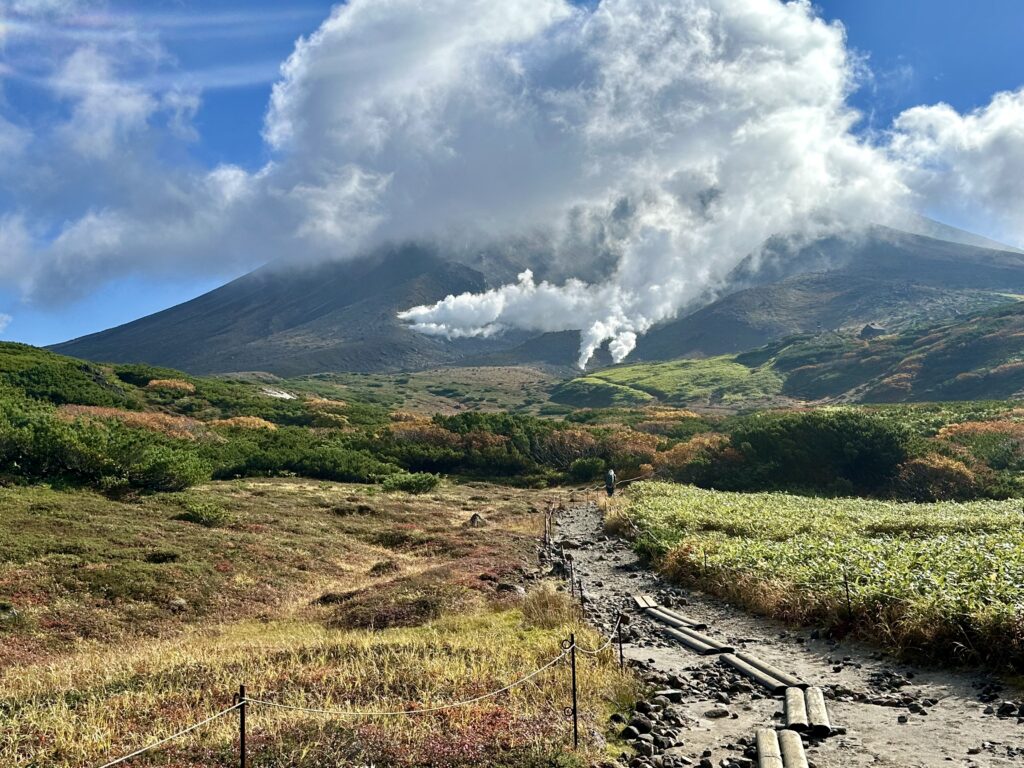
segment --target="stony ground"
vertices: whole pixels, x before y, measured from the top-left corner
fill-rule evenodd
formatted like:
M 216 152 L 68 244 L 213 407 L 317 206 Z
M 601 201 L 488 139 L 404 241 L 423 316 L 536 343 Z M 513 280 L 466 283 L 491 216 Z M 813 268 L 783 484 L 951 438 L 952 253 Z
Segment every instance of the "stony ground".
M 639 562 L 628 542 L 602 534 L 602 515 L 595 504 L 577 504 L 560 513 L 551 555 L 558 561 L 563 551 L 572 558 L 576 575 L 582 580 L 590 622 L 609 632 L 620 610 L 630 615 L 625 655 L 653 688 L 681 691 L 667 699 L 654 697 L 638 705 L 632 726 L 619 722 L 635 749 L 619 761 L 637 766 L 696 766 L 720 768 L 755 765 L 752 741 L 756 728 L 782 724 L 782 702 L 722 665 L 717 656 L 699 656 L 663 635 L 660 624 L 642 615 L 629 598 L 636 593 L 651 594 L 663 605 L 671 606 L 708 625 L 708 635 L 756 655 L 811 684 L 823 687 L 836 733 L 824 740 L 805 741 L 809 762 L 818 768 L 876 766 L 915 768 L 948 765 L 981 768 L 1024 765 L 1024 692 L 983 673 L 917 668 L 858 643 L 829 639 L 813 628 L 793 629 L 760 617 L 754 617 L 699 592 L 684 590 L 665 582 Z

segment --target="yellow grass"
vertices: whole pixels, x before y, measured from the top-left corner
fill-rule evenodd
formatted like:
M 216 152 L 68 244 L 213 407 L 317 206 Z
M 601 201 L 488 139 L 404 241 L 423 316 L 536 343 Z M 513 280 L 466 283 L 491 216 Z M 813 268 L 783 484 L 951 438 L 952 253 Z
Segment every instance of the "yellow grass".
M 237 416 L 229 418 L 214 420 L 211 426 L 228 427 L 232 427 L 246 429 L 260 429 L 277 430 L 277 425 L 262 418 L 254 416 Z
M 155 379 L 148 382 L 145 388 L 153 390 L 160 389 L 188 393 L 195 393 L 195 386 L 190 382 L 179 379 Z
M 601 639 L 560 612 L 558 598 L 528 597 L 528 619 L 519 600 L 495 586 L 534 566 L 544 493 L 443 485 L 431 496 L 377 493 L 371 488 L 292 479 L 210 484 L 189 496 L 219 504 L 236 518 L 230 528 L 205 528 L 173 519 L 182 496 L 155 497 L 133 508 L 91 495 L 34 490 L 5 492 L 22 531 L 0 542 L 24 561 L 0 563 L 0 597 L 9 593 L 27 625 L 0 644 L 9 662 L 0 664 L 0 766 L 14 768 L 90 768 L 164 737 L 231 705 L 231 696 L 243 682 L 250 696 L 305 707 L 350 710 L 402 710 L 457 701 L 503 687 L 557 656 L 560 641 L 574 630 L 590 648 Z M 251 765 L 308 768 L 345 765 L 407 766 L 547 765 L 566 748 L 568 727 L 561 710 L 570 701 L 568 670 L 560 665 L 514 691 L 450 711 L 392 718 L 327 716 L 252 706 L 248 718 Z M 604 728 L 611 710 L 624 708 L 638 692 L 609 655 L 580 658 L 580 678 L 585 741 Z M 234 713 L 132 765 L 191 768 L 236 765 L 237 718 Z M 62 556 L 77 573 L 98 573 L 124 597 L 102 598 L 91 579 L 57 582 L 51 564 L 51 543 L 89 542 L 83 554 Z M 179 614 L 165 611 L 162 584 L 187 597 L 189 607 Z M 140 560 L 155 547 L 177 550 L 179 559 L 166 563 Z M 478 509 L 488 520 L 486 529 L 466 528 L 464 522 Z M 143 591 L 124 581 L 136 573 L 160 586 Z M 598 757 L 597 745 L 583 750 L 580 766 Z M 75 630 L 77 637 L 46 637 Z M 131 628 L 131 616 L 147 617 Z

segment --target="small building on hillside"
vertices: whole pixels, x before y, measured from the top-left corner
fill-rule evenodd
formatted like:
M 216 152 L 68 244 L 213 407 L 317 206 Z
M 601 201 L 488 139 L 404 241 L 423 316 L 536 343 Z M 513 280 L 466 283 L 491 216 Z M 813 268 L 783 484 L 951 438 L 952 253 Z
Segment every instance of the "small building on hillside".
M 859 334 L 859 339 L 872 339 L 886 334 L 888 332 L 885 328 L 874 323 L 869 323 L 863 327 L 863 328 Z

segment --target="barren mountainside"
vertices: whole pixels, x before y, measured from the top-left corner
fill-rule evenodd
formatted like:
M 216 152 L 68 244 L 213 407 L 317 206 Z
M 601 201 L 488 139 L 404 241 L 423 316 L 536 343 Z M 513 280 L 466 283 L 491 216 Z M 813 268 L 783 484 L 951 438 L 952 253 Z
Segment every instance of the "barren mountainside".
M 569 370 L 577 356 L 578 333 L 532 334 L 517 332 L 494 338 L 451 340 L 420 335 L 406 328 L 395 316 L 403 309 L 466 291 L 477 291 L 508 281 L 522 265 L 495 256 L 467 266 L 431 248 L 408 245 L 383 251 L 365 259 L 286 269 L 267 266 L 191 301 L 116 328 L 56 345 L 54 349 L 68 355 L 104 362 L 145 362 L 200 373 L 263 371 L 289 376 L 331 371 L 374 372 L 416 370 L 451 364 L 508 365 L 536 363 Z M 1024 255 L 878 228 L 855 240 L 825 239 L 794 252 L 776 246 L 757 264 L 748 259 L 734 272 L 731 291 L 642 337 L 630 360 L 649 361 L 739 353 L 790 335 L 878 323 L 891 330 L 939 322 L 1012 300 L 1007 294 L 1024 293 Z M 602 351 L 590 367 L 608 365 L 610 358 Z

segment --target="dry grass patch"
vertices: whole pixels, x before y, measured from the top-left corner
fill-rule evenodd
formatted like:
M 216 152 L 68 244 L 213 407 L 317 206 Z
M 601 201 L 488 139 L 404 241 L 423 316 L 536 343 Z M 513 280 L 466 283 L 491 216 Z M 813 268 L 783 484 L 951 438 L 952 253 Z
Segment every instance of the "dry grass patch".
M 0 630 L 0 765 L 13 768 L 75 768 L 101 764 L 228 707 L 239 684 L 246 683 L 251 696 L 304 707 L 350 710 L 404 710 L 479 696 L 521 678 L 560 653 L 559 642 L 573 630 L 591 647 L 600 643 L 585 627 L 566 625 L 559 598 L 529 597 L 526 619 L 517 587 L 532 577 L 545 495 L 486 486 L 442 486 L 430 495 L 386 494 L 373 487 L 294 480 L 249 480 L 210 484 L 186 494 L 156 495 L 128 505 L 84 492 L 64 493 L 43 488 L 0 490 L 7 525 L 0 529 L 0 610 L 18 615 Z M 598 756 L 597 750 L 574 757 L 565 750 L 568 729 L 560 710 L 569 701 L 568 670 L 559 665 L 511 692 L 455 710 L 394 718 L 347 718 L 252 707 L 249 718 L 250 765 L 261 767 L 323 768 L 340 765 L 415 766 L 515 766 L 586 765 Z M 145 765 L 193 768 L 234 764 L 237 720 L 228 716 L 142 760 Z M 580 677 L 585 734 L 603 728 L 612 709 L 626 707 L 637 693 L 610 658 L 582 659 Z M 191 509 L 205 520 L 210 509 L 229 515 L 225 527 L 173 519 Z M 468 515 L 486 509 L 487 529 L 465 528 Z
M 131 411 L 110 407 L 75 405 L 62 405 L 58 411 L 62 418 L 73 420 L 78 418 L 117 421 L 129 427 L 145 429 L 179 439 L 196 440 L 208 434 L 206 427 L 201 421 L 189 417 L 153 412 Z
M 179 379 L 155 379 L 147 382 L 146 389 L 153 390 L 162 390 L 190 394 L 196 391 L 195 385 L 190 382 Z
M 252 416 L 238 416 L 229 418 L 214 420 L 211 425 L 217 427 L 248 429 L 258 429 L 277 430 L 277 425 L 260 417 Z

